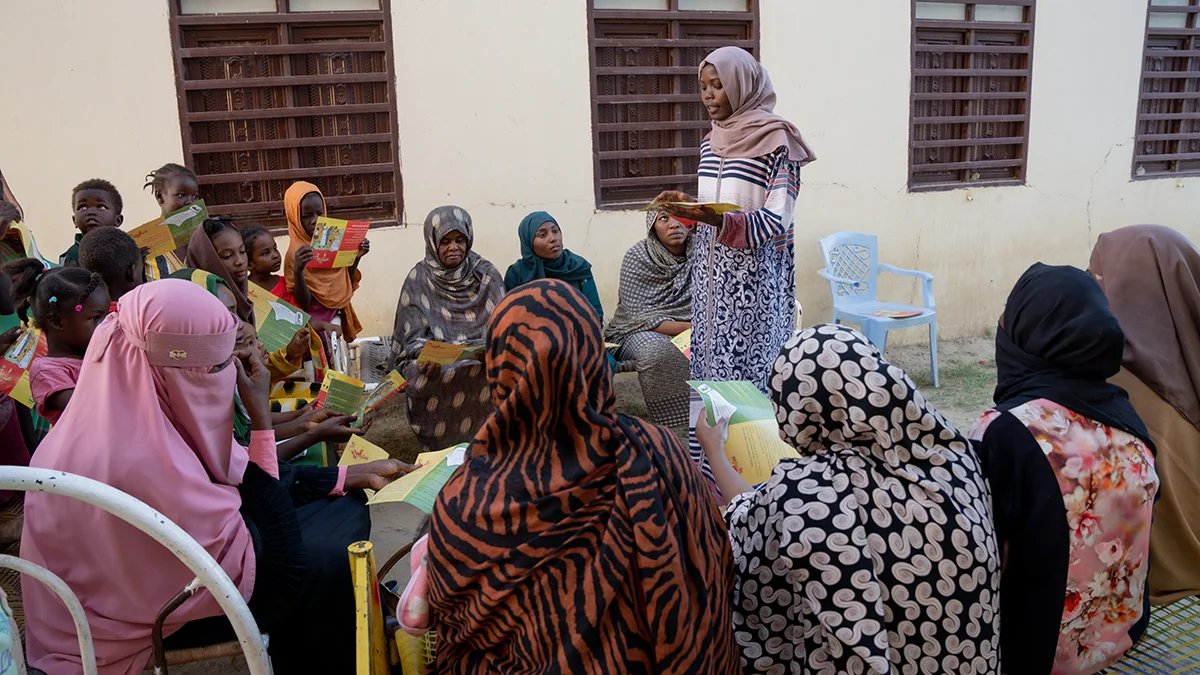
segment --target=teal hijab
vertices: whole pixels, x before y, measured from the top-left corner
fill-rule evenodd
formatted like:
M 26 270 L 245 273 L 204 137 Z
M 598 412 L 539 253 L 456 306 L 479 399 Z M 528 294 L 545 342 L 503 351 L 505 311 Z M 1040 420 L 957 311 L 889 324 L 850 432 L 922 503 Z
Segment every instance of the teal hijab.
M 534 254 L 533 243 L 537 232 L 542 225 L 548 222 L 558 225 L 557 221 L 547 212 L 539 211 L 528 214 L 521 222 L 518 231 L 521 247 L 522 258 L 509 267 L 505 276 L 505 286 L 508 291 L 525 284 L 542 279 L 557 279 L 570 283 L 580 290 L 593 306 L 599 317 L 603 318 L 603 309 L 595 286 L 591 264 L 585 259 L 564 248 L 556 260 L 545 260 Z
M 557 221 L 547 212 L 539 211 L 530 214 L 523 219 L 518 229 L 522 258 L 510 268 L 510 272 L 516 271 L 516 285 L 522 285 L 539 279 L 550 278 L 576 283 L 592 278 L 591 265 L 587 260 L 564 248 L 558 259 L 551 261 L 542 259 L 534 253 L 533 244 L 537 231 L 543 224 L 550 222 L 558 225 Z

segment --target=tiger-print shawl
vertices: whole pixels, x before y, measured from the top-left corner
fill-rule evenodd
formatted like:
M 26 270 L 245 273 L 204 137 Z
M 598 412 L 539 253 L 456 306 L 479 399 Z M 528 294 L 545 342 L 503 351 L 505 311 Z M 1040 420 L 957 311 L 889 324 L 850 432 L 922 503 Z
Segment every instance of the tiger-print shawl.
M 732 557 L 727 535 L 709 491 L 683 445 L 668 430 L 614 414 L 615 397 L 597 318 L 583 295 L 562 281 L 543 280 L 520 287 L 497 307 L 489 327 L 487 365 L 495 411 L 471 445 L 468 459 L 441 491 L 431 516 L 428 554 L 429 596 L 438 638 L 438 673 L 630 673 L 738 673 L 739 664 L 731 633 Z

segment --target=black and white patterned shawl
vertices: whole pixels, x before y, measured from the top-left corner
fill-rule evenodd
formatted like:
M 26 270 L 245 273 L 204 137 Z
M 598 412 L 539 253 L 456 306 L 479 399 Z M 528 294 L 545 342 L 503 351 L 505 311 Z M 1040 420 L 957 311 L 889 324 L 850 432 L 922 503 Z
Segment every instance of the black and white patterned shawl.
M 967 440 L 923 397 L 903 370 L 891 364 L 859 333 L 840 326 L 821 325 L 790 338 L 775 361 L 770 387 L 783 437 L 801 452 L 801 457 L 779 461 L 768 483 L 733 499 L 726 512 L 738 576 L 733 624 L 747 673 L 999 673 L 998 649 L 1000 560 L 989 505 L 988 489 L 977 457 Z
M 671 254 L 655 235 L 654 226 L 660 211 L 649 211 L 646 216 L 648 234 L 627 251 L 621 269 L 618 307 L 605 332 L 605 340 L 620 343 L 628 336 L 640 332 L 651 331 L 665 321 L 691 321 L 692 317 L 692 239 L 689 235 L 684 256 L 678 257 Z

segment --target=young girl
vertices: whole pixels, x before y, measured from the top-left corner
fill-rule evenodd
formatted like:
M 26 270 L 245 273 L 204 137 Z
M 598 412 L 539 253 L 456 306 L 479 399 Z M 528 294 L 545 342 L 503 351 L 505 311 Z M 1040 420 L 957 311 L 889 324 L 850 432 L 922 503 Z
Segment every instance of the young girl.
M 249 269 L 245 246 L 240 232 L 232 222 L 226 219 L 209 219 L 193 233 L 188 245 L 187 265 L 221 277 L 236 296 L 236 314 L 242 321 L 254 322 L 253 306 L 248 297 Z
M 301 250 L 311 246 L 317 220 L 326 214 L 324 199 L 318 186 L 305 182 L 298 182 L 291 185 L 285 193 L 284 201 L 290 239 L 288 256 L 285 260 L 285 277 L 288 290 L 297 295 L 298 277 L 303 275 L 312 297 L 311 303 L 298 305 L 316 320 L 332 322 L 339 318 L 345 339 L 350 342 L 362 331 L 362 325 L 351 303 L 353 295 L 361 280 L 358 263 L 370 248 L 369 241 L 364 238 L 354 264 L 346 268 L 301 270 L 309 261 L 299 256 Z
M 77 267 L 68 267 L 45 270 L 41 261 L 26 258 L 6 263 L 1 269 L 12 278 L 12 296 L 21 302 L 18 312 L 23 322 L 28 322 L 28 313 L 32 308 L 34 324 L 47 336 L 48 356 L 33 360 L 30 368 L 30 383 L 38 413 L 52 424 L 56 424 L 70 401 L 93 331 L 109 312 L 109 296 L 107 288 L 99 275 Z
M 242 232 L 243 241 L 249 260 L 250 273 L 249 280 L 276 296 L 298 307 L 308 308 L 312 303 L 312 297 L 305 280 L 306 265 L 313 259 L 312 247 L 307 245 L 299 248 L 294 255 L 294 264 L 295 276 L 294 291 L 289 291 L 285 277 L 277 274 L 282 265 L 282 257 L 279 251 L 274 237 L 263 227 L 254 225 L 245 228 Z
M 186 206 L 200 199 L 200 193 L 197 178 L 191 170 L 178 164 L 169 163 L 147 174 L 143 189 L 150 189 L 161 209 L 161 215 L 165 216 Z M 187 255 L 187 246 L 183 246 L 170 253 L 146 260 L 145 267 L 145 280 L 151 281 L 167 277 L 182 268 Z

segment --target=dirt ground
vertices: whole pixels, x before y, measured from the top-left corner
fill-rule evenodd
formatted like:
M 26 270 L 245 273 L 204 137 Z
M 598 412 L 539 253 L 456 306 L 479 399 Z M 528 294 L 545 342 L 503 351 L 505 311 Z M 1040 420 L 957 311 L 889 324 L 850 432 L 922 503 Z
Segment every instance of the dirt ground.
M 989 406 L 996 379 L 993 338 L 974 339 L 939 343 L 939 371 L 941 387 L 934 390 L 930 374 L 928 346 L 924 345 L 905 346 L 889 349 L 886 358 L 907 371 L 928 398 L 949 420 L 965 432 L 977 415 Z M 396 397 L 379 411 L 365 438 L 387 450 L 394 457 L 411 463 L 421 449 L 406 420 L 403 395 Z M 377 561 L 381 563 L 402 544 L 410 540 L 425 515 L 406 504 L 384 505 L 385 511 L 372 507 L 373 535 Z M 618 411 L 626 415 L 645 416 L 646 410 L 636 375 L 631 373 L 616 376 Z M 241 657 L 231 660 L 171 668 L 172 675 L 241 675 L 248 672 Z M 408 577 L 407 561 L 402 561 L 391 576 L 403 585 Z

